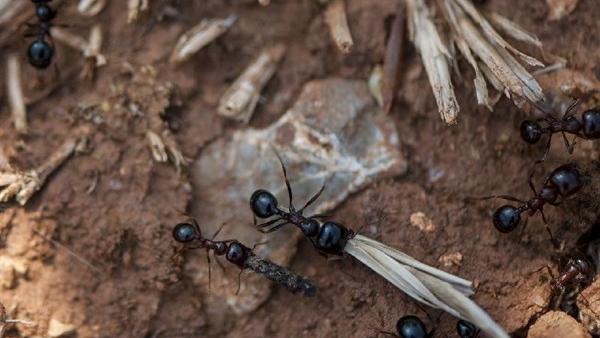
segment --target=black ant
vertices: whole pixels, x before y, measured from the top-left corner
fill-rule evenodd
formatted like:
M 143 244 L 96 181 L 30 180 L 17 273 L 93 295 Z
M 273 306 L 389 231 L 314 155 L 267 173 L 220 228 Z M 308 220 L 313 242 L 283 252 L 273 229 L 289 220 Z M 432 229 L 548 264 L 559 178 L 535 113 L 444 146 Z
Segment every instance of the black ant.
M 381 333 L 400 338 L 429 338 L 433 337 L 434 330 L 428 331 L 427 330 L 425 325 L 421 319 L 413 315 L 402 316 L 397 322 L 396 325 L 397 334 L 392 332 L 380 331 Z M 462 319 L 457 321 L 456 332 L 460 338 L 476 338 L 479 334 L 480 330 L 471 323 Z
M 413 315 L 407 315 L 402 317 L 397 321 L 396 326 L 397 334 L 392 332 L 380 331 L 381 333 L 392 336 L 400 338 L 432 338 L 434 330 L 428 332 L 425 325 L 421 319 Z
M 457 321 L 456 330 L 459 337 L 464 338 L 475 338 L 479 336 L 480 330 L 473 324 L 469 322 L 462 319 L 461 319 Z
M 573 152 L 576 137 L 589 140 L 600 138 L 600 108 L 597 107 L 586 111 L 582 114 L 581 120 L 571 114 L 583 99 L 578 99 L 568 107 L 564 115 L 560 120 L 547 113 L 545 117 L 535 121 L 529 120 L 525 120 L 521 123 L 520 132 L 522 139 L 529 144 L 536 144 L 544 133 L 549 135 L 544 155 L 541 160 L 537 161 L 539 163 L 545 159 L 549 151 L 553 134 L 557 133 L 561 133 L 565 144 L 569 153 Z M 575 135 L 574 139 L 570 143 L 565 134 L 567 133 Z M 583 97 L 587 98 L 590 94 Z
M 33 66 L 39 69 L 46 69 L 51 64 L 54 54 L 54 45 L 50 42 L 46 41 L 46 37 L 50 38 L 50 30 L 52 25 L 52 21 L 56 15 L 56 11 L 48 3 L 53 0 L 31 0 L 36 7 L 36 11 L 35 11 L 39 24 L 37 34 L 29 35 L 27 36 L 35 36 L 36 38 L 29 46 L 27 52 L 29 63 Z
M 501 206 L 494 212 L 493 219 L 493 223 L 497 230 L 503 233 L 507 233 L 513 231 L 519 224 L 521 220 L 521 214 L 526 211 L 530 211 L 530 215 L 538 211 L 540 212 L 547 229 L 549 231 L 543 209 L 544 205 L 547 203 L 554 206 L 558 205 L 566 198 L 574 194 L 581 189 L 584 184 L 584 178 L 575 164 L 570 163 L 560 166 L 551 172 L 540 191 L 537 191 L 532 179 L 533 173 L 529 177 L 529 185 L 535 196 L 529 200 L 525 201 L 506 195 L 497 195 L 486 197 L 483 199 L 495 198 L 499 198 L 520 203 L 520 206 L 506 205 Z M 560 196 L 561 201 L 557 201 Z
M 192 219 L 192 223 L 180 223 L 175 226 L 173 230 L 173 236 L 176 241 L 184 244 L 186 249 L 194 249 L 205 248 L 207 253 L 207 258 L 209 273 L 209 284 L 210 282 L 210 260 L 209 251 L 212 250 L 216 256 L 224 256 L 230 262 L 236 265 L 241 269 L 238 278 L 238 288 L 235 294 L 239 293 L 241 273 L 248 268 L 283 286 L 287 287 L 292 293 L 300 292 L 307 296 L 314 296 L 316 289 L 312 282 L 307 279 L 297 275 L 290 271 L 265 259 L 260 258 L 253 253 L 253 249 L 248 248 L 236 240 L 215 241 L 214 239 L 222 229 L 222 227 L 217 230 L 211 239 L 204 238 L 201 233 L 200 227 L 196 221 Z
M 276 153 L 282 168 L 288 193 L 289 203 L 289 207 L 287 211 L 280 208 L 277 199 L 271 192 L 261 189 L 255 191 L 250 198 L 250 207 L 254 214 L 254 222 L 261 232 L 268 233 L 275 231 L 288 224 L 295 224 L 320 252 L 325 254 L 342 255 L 347 241 L 354 236 L 354 232 L 341 224 L 333 222 L 328 222 L 322 223 L 317 219 L 325 217 L 322 215 L 314 215 L 307 217 L 303 215 L 304 210 L 318 199 L 325 187 L 325 185 L 314 195 L 307 202 L 301 209 L 296 210 L 292 202 L 292 190 L 287 175 L 286 169 L 278 153 Z M 266 219 L 276 215 L 278 217 L 274 219 L 257 225 L 256 218 Z M 269 226 L 272 227 L 268 229 L 262 229 Z

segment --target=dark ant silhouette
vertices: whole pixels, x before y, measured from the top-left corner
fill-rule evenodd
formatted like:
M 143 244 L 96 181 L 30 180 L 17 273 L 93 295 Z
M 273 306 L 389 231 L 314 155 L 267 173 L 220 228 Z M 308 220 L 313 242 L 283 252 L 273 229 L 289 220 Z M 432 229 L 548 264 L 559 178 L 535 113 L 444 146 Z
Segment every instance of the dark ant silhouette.
M 588 98 L 591 94 L 588 94 L 577 100 L 569 106 L 560 120 L 547 113 L 540 107 L 536 107 L 543 112 L 546 116 L 535 121 L 531 120 L 524 120 L 520 126 L 520 133 L 523 140 L 530 144 L 534 144 L 538 142 L 544 134 L 549 134 L 543 158 L 535 162 L 538 163 L 544 161 L 549 151 L 551 143 L 552 136 L 557 133 L 561 133 L 569 154 L 573 152 L 576 137 L 590 140 L 600 138 L 600 108 L 596 107 L 585 111 L 580 120 L 572 114 L 583 100 Z M 565 134 L 574 134 L 573 140 L 570 143 Z
M 33 66 L 39 69 L 46 69 L 52 62 L 54 54 L 54 46 L 51 40 L 50 30 L 52 26 L 52 21 L 56 16 L 57 12 L 48 3 L 53 0 L 31 0 L 36 7 L 35 13 L 38 19 L 38 30 L 36 34 L 27 34 L 26 37 L 37 37 L 29 46 L 27 50 L 28 61 Z
M 303 233 L 321 253 L 326 254 L 342 256 L 344 253 L 344 248 L 348 239 L 354 237 L 354 232 L 343 225 L 335 222 L 321 222 L 318 220 L 326 216 L 322 215 L 303 216 L 303 213 L 306 208 L 315 202 L 324 190 L 325 185 L 314 195 L 310 198 L 302 208 L 296 210 L 292 202 L 293 198 L 291 186 L 287 176 L 287 172 L 280 156 L 276 153 L 282 168 L 288 193 L 289 203 L 289 207 L 287 211 L 280 208 L 276 197 L 270 192 L 263 189 L 259 189 L 254 192 L 250 199 L 250 207 L 254 214 L 254 223 L 262 233 L 269 233 L 275 231 L 288 224 L 296 225 Z M 256 218 L 266 219 L 274 216 L 278 216 L 276 218 L 261 224 L 257 224 Z M 264 228 L 271 226 L 268 230 Z
M 303 277 L 299 276 L 285 268 L 257 256 L 252 252 L 256 245 L 251 249 L 245 246 L 236 240 L 228 240 L 218 241 L 214 240 L 223 227 L 219 228 L 215 233 L 211 239 L 204 238 L 197 222 L 193 219 L 191 223 L 180 223 L 175 226 L 173 230 L 173 236 L 176 241 L 185 244 L 184 249 L 196 249 L 205 248 L 209 272 L 209 284 L 211 276 L 209 251 L 212 250 L 216 256 L 225 256 L 226 259 L 240 268 L 240 272 L 238 276 L 238 286 L 236 295 L 240 289 L 241 275 L 244 269 L 250 269 L 279 284 L 284 286 L 293 293 L 300 292 L 307 296 L 314 296 L 316 292 L 316 288 L 311 281 Z
M 551 172 L 541 189 L 537 191 L 533 182 L 533 172 L 529 178 L 529 185 L 534 195 L 530 200 L 524 201 L 508 195 L 496 195 L 485 197 L 482 199 L 498 198 L 520 203 L 520 206 L 506 205 L 501 206 L 494 212 L 493 219 L 493 223 L 497 230 L 503 233 L 507 233 L 515 230 L 520 223 L 521 219 L 521 214 L 526 211 L 529 211 L 531 215 L 539 211 L 549 233 L 552 238 L 543 209 L 544 205 L 547 203 L 554 206 L 558 205 L 568 197 L 574 194 L 580 190 L 584 184 L 584 177 L 574 163 L 570 163 L 560 166 Z
M 457 321 L 456 329 L 457 333 L 460 338 L 475 338 L 479 336 L 480 330 L 473 324 L 469 322 L 462 319 L 461 319 Z
M 425 325 L 421 319 L 413 315 L 407 315 L 402 317 L 397 321 L 396 326 L 397 334 L 395 333 L 384 331 L 380 331 L 380 333 L 391 336 L 401 338 L 429 338 L 433 336 L 434 330 L 428 332 Z

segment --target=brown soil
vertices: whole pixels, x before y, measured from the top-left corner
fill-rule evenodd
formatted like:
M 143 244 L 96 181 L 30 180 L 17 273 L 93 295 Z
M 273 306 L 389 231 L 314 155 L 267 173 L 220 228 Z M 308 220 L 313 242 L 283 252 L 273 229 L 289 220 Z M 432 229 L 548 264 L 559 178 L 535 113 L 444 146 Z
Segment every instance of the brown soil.
M 171 81 L 176 87 L 169 112 L 177 143 L 187 157 L 194 158 L 208 142 L 241 126 L 224 121 L 214 113 L 220 95 L 260 48 L 277 40 L 288 44 L 287 54 L 273 80 L 267 86 L 250 126 L 267 126 L 291 105 L 305 81 L 334 76 L 366 80 L 373 65 L 382 62 L 387 28 L 398 1 L 348 0 L 349 23 L 356 41 L 353 53 L 343 57 L 331 42 L 318 0 L 276 1 L 264 8 L 251 1 L 171 1 L 181 14 L 175 19 L 157 21 L 159 5 L 136 24 L 126 25 L 125 2 L 112 2 L 101 14 L 90 19 L 80 19 L 73 3 L 60 8 L 58 21 L 74 24 L 73 31 L 85 35 L 91 22 L 101 24 L 108 38 L 103 49 L 110 63 L 99 69 L 94 83 L 71 76 L 57 90 L 29 108 L 30 134 L 20 137 L 12 127 L 7 108 L 0 114 L 0 138 L 4 151 L 19 168 L 30 168 L 44 160 L 79 125 L 92 124 L 91 150 L 66 162 L 24 208 L 10 204 L 0 215 L 0 254 L 23 258 L 28 270 L 13 287 L 0 290 L 0 301 L 9 307 L 18 305 L 17 317 L 32 319 L 37 327 L 18 326 L 8 336 L 45 336 L 50 317 L 76 326 L 79 337 L 165 337 L 173 333 L 202 337 L 375 337 L 380 330 L 394 330 L 396 319 L 407 313 L 427 318 L 414 302 L 362 265 L 350 259 L 329 262 L 315 252 L 308 241 L 302 241 L 291 268 L 314 280 L 320 289 L 316 298 L 298 298 L 277 287 L 268 302 L 251 315 L 229 318 L 218 325 L 209 321 L 211 310 L 203 305 L 204 294 L 185 279 L 170 231 L 192 199 L 192 188 L 185 168 L 180 176 L 172 165 L 153 162 L 144 132 L 153 125 L 145 117 L 133 116 L 125 105 L 140 99 L 151 112 L 166 108 L 161 100 L 143 100 L 154 96 L 150 87 Z M 536 311 L 525 305 L 534 286 L 548 282 L 543 273 L 532 273 L 551 262 L 553 250 L 540 218 L 532 218 L 523 234 L 500 235 L 491 224 L 491 214 L 501 201 L 471 202 L 468 197 L 501 192 L 528 198 L 527 176 L 534 159 L 542 154 L 542 147 L 527 147 L 519 138 L 517 126 L 524 115 L 503 98 L 492 113 L 476 105 L 468 65 L 460 63 L 465 80 L 456 84 L 461 109 L 458 126 L 447 127 L 439 118 L 427 79 L 413 47 L 406 52 L 404 79 L 393 114 L 410 167 L 407 175 L 379 182 L 350 197 L 331 217 L 356 228 L 368 223 L 367 233 L 432 265 L 441 266 L 437 259 L 446 254 L 461 252 L 462 263 L 441 268 L 479 283 L 476 300 L 515 335 L 520 335 Z M 575 75 L 593 79 L 600 52 L 599 20 L 600 2 L 582 1 L 571 15 L 555 23 L 546 20 L 548 10 L 544 1 L 489 0 L 484 8 L 506 15 L 540 37 L 547 52 L 566 57 Z M 235 12 L 241 20 L 224 36 L 179 67 L 172 67 L 166 61 L 179 34 L 204 17 L 225 17 Z M 590 192 L 546 212 L 554 233 L 569 245 L 590 223 L 597 208 Z M 82 65 L 78 54 L 57 43 L 57 63 L 63 77 Z M 549 161 L 538 170 L 537 182 L 556 165 L 567 160 L 567 154 L 557 136 Z M 454 336 L 455 319 L 436 311 L 428 311 L 437 325 L 435 337 Z M 573 159 L 586 163 L 598 158 L 598 146 L 586 141 L 578 143 Z M 571 73 L 563 72 L 540 79 L 547 92 L 559 92 L 559 86 L 571 80 Z M 409 223 L 411 213 L 425 212 L 437 229 L 425 234 Z M 65 250 L 41 238 L 37 232 L 56 240 L 92 264 L 93 269 L 74 258 Z M 16 38 L 2 45 L 0 60 L 11 50 L 22 52 L 26 43 Z M 140 79 L 141 65 L 153 65 L 157 75 L 149 81 Z M 30 93 L 36 78 L 23 59 L 22 68 L 32 75 L 23 78 Z M 42 88 L 53 80 L 53 70 L 40 74 Z M 99 105 L 83 112 L 73 108 L 82 103 Z

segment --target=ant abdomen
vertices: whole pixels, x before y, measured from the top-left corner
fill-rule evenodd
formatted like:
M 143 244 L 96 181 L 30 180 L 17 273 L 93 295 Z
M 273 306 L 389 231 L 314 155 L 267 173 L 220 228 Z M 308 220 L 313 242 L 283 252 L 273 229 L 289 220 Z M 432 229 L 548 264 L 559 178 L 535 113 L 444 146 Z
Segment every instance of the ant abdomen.
M 559 167 L 553 171 L 550 175 L 549 181 L 557 190 L 559 194 L 563 197 L 567 197 L 575 193 L 580 190 L 583 185 L 583 178 L 576 166 L 571 164 L 567 164 Z
M 591 139 L 595 139 L 600 138 L 600 109 L 597 108 L 588 110 L 584 113 L 582 117 L 583 125 L 583 133 L 585 137 Z
M 518 208 L 511 205 L 505 205 L 498 208 L 495 212 L 493 216 L 493 223 L 497 230 L 503 233 L 508 233 L 514 230 L 519 224 L 521 220 L 520 216 L 521 212 Z
M 352 235 L 352 231 L 348 229 L 342 225 L 334 222 L 327 222 L 322 225 L 315 242 L 316 246 L 320 251 L 331 254 L 342 255 L 343 253 L 343 249 L 345 246 L 347 241 Z

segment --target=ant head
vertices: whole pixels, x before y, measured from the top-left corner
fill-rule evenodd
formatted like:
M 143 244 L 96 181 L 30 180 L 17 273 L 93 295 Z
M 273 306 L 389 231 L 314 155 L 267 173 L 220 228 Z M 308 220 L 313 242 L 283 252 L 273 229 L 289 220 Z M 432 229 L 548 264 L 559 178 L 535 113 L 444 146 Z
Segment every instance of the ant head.
M 399 337 L 404 338 L 427 338 L 430 336 L 426 329 L 425 324 L 417 317 L 412 315 L 408 315 L 399 319 L 396 325 Z
M 479 332 L 479 331 L 476 326 L 469 322 L 461 319 L 462 320 L 458 320 L 456 327 L 457 333 L 461 338 L 474 338 Z
M 591 109 L 584 112 L 582 116 L 583 126 L 583 134 L 588 138 L 593 139 L 600 138 L 600 111 L 599 107 L 594 109 Z
M 521 123 L 520 130 L 521 136 L 524 141 L 530 144 L 535 144 L 540 140 L 542 133 L 542 128 L 536 121 L 526 120 Z
M 49 22 L 55 18 L 56 13 L 48 4 L 44 3 L 39 3 L 41 4 L 37 5 L 36 11 L 36 15 L 41 22 Z
M 278 202 L 276 198 L 273 194 L 268 191 L 261 189 L 255 191 L 252 195 L 250 199 L 250 206 L 255 216 L 261 218 L 268 218 L 274 215 L 278 212 Z
M 512 231 L 519 225 L 521 218 L 520 219 L 521 210 L 513 206 L 509 205 L 504 205 L 496 210 L 493 216 L 493 223 L 497 230 L 503 233 L 507 233 Z
M 241 267 L 242 267 L 247 258 L 249 254 L 247 249 L 238 242 L 234 242 L 229 245 L 226 254 L 226 259 L 231 262 Z
M 199 231 L 198 227 L 190 223 L 178 223 L 174 228 L 172 233 L 175 240 L 181 243 L 188 243 L 196 239 L 201 237 L 201 233 Z
M 28 60 L 31 65 L 37 68 L 41 69 L 45 69 L 51 64 L 54 52 L 53 47 L 44 40 L 34 40 L 30 45 L 27 52 L 28 56 Z

